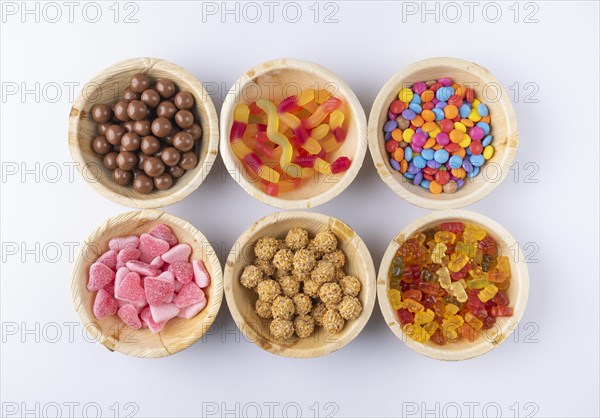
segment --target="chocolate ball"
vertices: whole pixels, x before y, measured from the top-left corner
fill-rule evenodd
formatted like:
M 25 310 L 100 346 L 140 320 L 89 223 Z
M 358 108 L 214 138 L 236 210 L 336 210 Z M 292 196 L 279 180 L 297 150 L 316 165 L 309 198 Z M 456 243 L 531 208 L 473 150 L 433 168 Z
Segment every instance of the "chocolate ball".
M 165 166 L 161 159 L 157 157 L 149 157 L 144 161 L 144 165 L 143 167 L 144 171 L 147 175 L 151 177 L 155 177 L 163 174 L 165 170 Z
M 161 98 L 159 94 L 156 90 L 152 89 L 146 89 L 141 95 L 141 96 L 140 100 L 145 103 L 148 107 L 153 109 L 157 107 L 161 100 Z
M 137 93 L 141 93 L 149 88 L 150 88 L 150 78 L 146 74 L 142 73 L 137 73 L 132 76 L 130 85 L 132 90 Z
M 183 129 L 187 129 L 191 127 L 193 125 L 194 121 L 194 117 L 192 113 L 188 110 L 179 110 L 175 115 L 175 121 L 177 125 Z
M 153 191 L 154 186 L 152 178 L 142 173 L 140 173 L 135 176 L 133 183 L 134 190 L 139 193 L 143 194 L 147 194 Z
M 112 123 L 108 122 L 106 123 L 101 123 L 97 125 L 97 130 L 99 135 L 101 135 L 106 136 L 106 132 L 108 128 L 111 124 Z
M 151 131 L 151 124 L 150 120 L 146 119 L 142 120 L 139 120 L 134 122 L 133 129 L 134 132 L 141 136 L 145 136 L 150 135 Z
M 135 151 L 139 149 L 141 140 L 139 136 L 136 133 L 132 132 L 127 132 L 122 136 L 121 143 L 122 148 L 126 151 Z
M 103 164 L 106 169 L 110 170 L 114 170 L 118 167 L 116 163 L 116 159 L 117 153 L 113 151 L 111 151 L 104 156 L 103 160 Z
M 159 117 L 152 122 L 151 129 L 153 133 L 156 137 L 162 138 L 168 135 L 171 131 L 173 127 L 171 123 L 167 118 L 163 117 Z
M 170 167 L 167 167 L 167 173 L 171 175 L 171 177 L 175 179 L 178 178 L 179 178 L 185 174 L 185 170 L 178 165 Z
M 158 106 L 156 112 L 158 117 L 164 117 L 170 119 L 174 117 L 178 110 L 176 106 L 170 101 L 162 101 Z
M 192 94 L 188 92 L 180 92 L 175 95 L 174 99 L 174 103 L 177 108 L 181 110 L 186 110 L 192 108 L 194 104 L 194 98 Z
M 163 149 L 160 154 L 161 158 L 165 165 L 170 166 L 176 166 L 179 162 L 181 158 L 181 154 L 178 150 L 173 147 L 168 147 L 164 149 Z
M 134 129 L 135 122 L 131 120 L 128 121 L 121 124 L 127 132 L 132 132 L 134 131 L 133 127 Z
M 117 102 L 114 106 L 114 114 L 117 119 L 122 122 L 125 122 L 130 120 L 130 118 L 127 111 L 128 109 L 128 103 L 124 101 L 119 101 L 121 102 Z
M 131 172 L 118 167 L 113 171 L 112 175 L 113 181 L 118 184 L 124 186 L 128 185 L 132 180 L 133 176 Z
M 139 153 L 137 154 L 138 160 L 137 168 L 143 171 L 143 167 L 146 160 L 146 159 L 150 157 L 150 156 L 143 153 Z
M 194 145 L 194 141 L 192 135 L 183 131 L 176 134 L 173 138 L 173 146 L 179 150 L 183 152 L 190 151 Z
M 169 189 L 172 185 L 173 184 L 173 180 L 171 176 L 166 173 L 164 173 L 154 178 L 154 187 L 159 190 L 165 190 Z
M 140 94 L 133 91 L 132 87 L 128 87 L 123 91 L 122 98 L 123 101 L 128 103 L 134 100 L 139 100 L 140 98 Z
M 137 162 L 137 157 L 135 153 L 128 151 L 122 151 L 117 154 L 116 160 L 117 166 L 123 170 L 131 170 L 136 166 Z
M 112 147 L 111 145 L 107 140 L 105 136 L 96 136 L 92 142 L 92 148 L 97 154 L 104 155 L 112 151 Z
M 162 78 L 157 81 L 155 88 L 158 92 L 163 98 L 169 98 L 175 95 L 175 87 L 174 82 L 168 79 Z
M 119 145 L 121 142 L 122 137 L 125 132 L 126 132 L 124 128 L 120 125 L 116 124 L 111 124 L 106 130 L 106 138 L 110 144 L 115 145 Z
M 179 163 L 179 166 L 185 170 L 190 170 L 196 167 L 198 160 L 196 153 L 192 151 L 187 151 L 189 152 L 184 152 L 181 157 L 181 159 Z
M 150 155 L 154 154 L 160 150 L 160 142 L 156 137 L 149 135 L 147 135 L 142 138 L 140 146 L 141 150 L 144 154 Z
M 199 140 L 202 136 L 202 129 L 200 125 L 195 123 L 189 128 L 185 129 L 185 131 L 191 134 L 193 138 L 194 142 L 195 141 Z
M 112 111 L 108 105 L 104 104 L 97 104 L 92 107 L 91 114 L 92 118 L 95 122 L 100 123 L 105 123 L 110 121 L 113 115 Z
M 128 104 L 127 113 L 130 118 L 135 121 L 139 121 L 147 118 L 149 114 L 148 107 L 142 102 L 138 100 L 133 100 Z

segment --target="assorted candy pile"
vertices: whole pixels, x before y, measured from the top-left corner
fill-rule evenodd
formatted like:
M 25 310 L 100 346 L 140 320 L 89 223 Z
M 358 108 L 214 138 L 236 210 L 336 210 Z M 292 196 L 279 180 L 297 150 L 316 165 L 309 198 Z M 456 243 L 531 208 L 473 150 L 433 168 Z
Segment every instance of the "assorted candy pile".
M 167 225 L 158 224 L 148 233 L 137 236 L 113 237 L 109 242 L 109 250 L 100 256 L 90 268 L 87 289 L 91 292 L 97 292 L 93 308 L 94 314 L 98 320 L 116 313 L 121 320 L 132 329 L 148 328 L 155 333 L 160 332 L 168 321 L 175 317 L 191 319 L 206 307 L 207 299 L 203 290 L 210 284 L 210 276 L 202 260 L 188 261 L 192 250 L 188 244 L 178 243 L 178 239 Z
M 340 147 L 346 138 L 345 115 L 342 109 L 342 101 L 326 90 L 308 90 L 302 91 L 299 95 L 286 97 L 277 104 L 263 98 L 249 105 L 241 103 L 237 105 L 234 111 L 234 120 L 230 133 L 230 145 L 233 152 L 248 169 L 248 173 L 258 182 L 267 194 L 274 196 L 299 188 L 305 179 L 313 177 L 316 172 L 323 174 L 336 174 L 346 171 L 352 163 L 348 157 L 342 156 L 331 162 L 327 162 L 327 155 Z
M 361 290 L 360 280 L 345 273 L 346 256 L 338 246 L 337 238 L 331 230 L 322 230 L 311 240 L 307 231 L 301 228 L 293 228 L 287 232 L 285 239 L 279 240 L 273 237 L 262 237 L 255 243 L 254 250 L 256 258 L 253 264 L 245 267 L 240 278 L 241 285 L 254 290 L 258 297 L 255 303 L 255 310 L 259 317 L 272 320 L 269 325 L 271 334 L 275 339 L 282 340 L 290 339 L 295 335 L 300 338 L 306 338 L 313 334 L 316 326 L 321 326 L 330 333 L 339 333 L 343 328 L 346 321 L 356 319 L 362 311 L 362 305 L 358 297 Z
M 480 226 L 458 222 L 446 222 L 413 235 L 402 243 L 389 268 L 390 287 L 388 295 L 392 307 L 397 313 L 405 334 L 416 341 L 425 343 L 430 340 L 439 345 L 466 339 L 471 342 L 478 338 L 482 330 L 490 329 L 495 323 L 497 317 L 513 316 L 506 292 L 510 285 L 511 271 L 508 257 L 498 254 L 498 246 L 495 240 Z
M 473 89 L 458 84 L 449 78 L 445 77 L 436 81 L 420 82 L 413 84 L 411 88 L 404 88 L 399 91 L 397 100 L 391 103 L 388 113 L 388 120 L 383 127 L 386 151 L 390 154 L 390 163 L 393 169 L 400 172 L 415 185 L 419 185 L 434 194 L 445 193 L 454 193 L 464 185 L 464 179 L 478 176 L 482 165 L 493 156 L 494 150 L 492 145 L 491 122 L 488 107 L 475 98 Z

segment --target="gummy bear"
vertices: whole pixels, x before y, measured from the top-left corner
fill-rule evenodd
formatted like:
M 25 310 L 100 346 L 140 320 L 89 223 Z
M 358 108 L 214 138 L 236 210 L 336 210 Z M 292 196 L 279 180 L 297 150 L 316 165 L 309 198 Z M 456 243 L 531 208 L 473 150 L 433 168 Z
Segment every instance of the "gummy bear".
M 485 287 L 479 292 L 478 297 L 481 302 L 486 302 L 494 297 L 498 291 L 498 288 L 494 285 L 491 284 Z
M 447 231 L 439 231 L 435 233 L 434 238 L 436 242 L 441 242 L 445 244 L 451 244 L 455 242 L 456 236 L 454 233 Z
M 475 255 L 477 248 L 477 247 L 476 243 L 469 243 L 461 241 L 457 241 L 455 248 L 455 252 L 459 254 L 463 254 L 471 258 L 473 258 Z
M 399 290 L 395 289 L 389 289 L 388 292 L 388 297 L 392 306 L 392 309 L 397 310 L 403 307 L 402 301 L 401 298 L 401 293 Z
M 451 280 L 449 271 L 447 267 L 442 267 L 436 271 L 436 275 L 437 274 L 439 279 L 439 283 L 442 288 L 446 290 L 450 287 L 451 283 Z
M 440 264 L 442 263 L 442 259 L 445 255 L 445 250 L 446 252 L 447 247 L 444 243 L 440 242 L 438 242 L 432 252 L 431 256 L 431 260 L 435 263 Z
M 486 230 L 478 226 L 469 224 L 465 228 L 463 234 L 463 238 L 465 242 L 476 242 L 483 239 L 487 234 Z
M 458 282 L 453 282 L 449 289 L 456 299 L 460 302 L 466 302 L 468 298 L 468 297 L 462 285 Z
M 429 309 L 425 310 L 427 311 L 418 312 L 415 314 L 414 319 L 414 323 L 419 325 L 423 325 L 428 323 L 432 321 L 434 319 L 435 315 L 433 311 Z
M 450 271 L 455 272 L 457 272 L 461 270 L 469 261 L 469 257 L 463 254 L 454 254 L 451 258 L 449 264 L 448 262 L 448 267 Z M 433 254 L 432 257 L 433 259 Z
M 407 298 L 401 303 L 403 303 L 403 307 L 407 308 L 410 311 L 416 313 L 416 312 L 420 312 L 424 310 L 424 306 L 420 303 L 414 300 Z

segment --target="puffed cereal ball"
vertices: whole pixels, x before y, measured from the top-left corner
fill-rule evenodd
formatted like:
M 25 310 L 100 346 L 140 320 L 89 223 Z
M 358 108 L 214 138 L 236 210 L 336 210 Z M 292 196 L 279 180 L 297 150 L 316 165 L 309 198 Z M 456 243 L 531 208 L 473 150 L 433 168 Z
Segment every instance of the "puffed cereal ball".
M 361 284 L 360 280 L 353 276 L 344 276 L 339 283 L 343 291 L 344 295 L 354 296 L 358 296 L 360 292 L 361 288 Z
M 284 296 L 277 296 L 274 300 L 272 304 L 272 314 L 273 318 L 288 319 L 292 319 L 294 314 L 295 310 L 294 304 L 291 298 Z
M 282 291 L 285 296 L 292 297 L 299 293 L 300 287 L 300 283 L 297 279 L 290 275 L 286 275 L 281 277 L 278 281 L 281 287 Z
M 294 251 L 297 251 L 304 248 L 308 245 L 309 239 L 308 231 L 302 228 L 293 228 L 289 230 L 286 236 L 285 241 L 287 247 Z
M 323 325 L 322 325 L 325 330 L 331 333 L 337 333 L 341 331 L 344 326 L 345 322 L 344 320 L 338 311 L 334 309 L 327 309 L 324 314 L 322 321 Z
M 293 256 L 293 269 L 303 272 L 310 272 L 314 267 L 316 262 L 315 255 L 307 249 L 299 249 Z
M 266 276 L 271 276 L 275 274 L 276 270 L 275 266 L 274 266 L 270 260 L 263 260 L 257 259 L 254 264 L 259 268 L 261 269 L 265 277 Z
M 287 249 L 280 249 L 273 258 L 273 265 L 279 270 L 286 272 L 290 271 L 292 269 L 293 259 L 294 254 L 291 250 Z
M 254 288 L 263 278 L 263 272 L 257 267 L 253 265 L 250 265 L 245 267 L 241 276 L 240 281 L 243 286 L 247 288 Z
M 317 298 L 319 294 L 319 290 L 321 285 L 320 283 L 314 280 L 310 279 L 310 280 L 305 281 L 303 285 L 303 290 L 305 294 L 313 298 Z
M 333 252 L 323 255 L 322 260 L 330 262 L 334 265 L 336 269 L 340 269 L 345 265 L 346 259 L 345 255 L 342 250 L 338 249 Z
M 336 283 L 326 283 L 320 286 L 319 293 L 319 297 L 325 304 L 329 306 L 338 304 L 342 299 L 342 290 L 340 286 Z
M 305 338 L 310 336 L 314 331 L 315 326 L 314 321 L 312 317 L 307 315 L 296 316 L 296 318 L 294 321 L 294 328 L 297 335 L 301 338 Z
M 312 270 L 311 275 L 311 279 L 316 281 L 321 284 L 335 280 L 335 268 L 331 262 L 325 261 L 320 261 L 316 263 L 316 267 Z
M 278 250 L 285 249 L 289 249 L 285 242 L 286 241 L 282 239 L 278 239 Z
M 313 240 L 310 240 L 306 248 L 308 250 L 313 254 L 316 259 L 320 259 L 322 257 L 323 253 L 317 250 L 316 245 L 313 238 Z
M 259 317 L 266 319 L 271 318 L 272 318 L 272 304 L 273 303 L 264 301 L 258 300 L 257 299 L 255 306 L 256 311 Z
M 279 340 L 283 340 L 291 338 L 294 332 L 294 326 L 292 321 L 284 319 L 277 318 L 273 319 L 270 325 L 270 331 L 274 338 Z
M 254 247 L 254 251 L 257 258 L 261 260 L 270 260 L 273 258 L 279 247 L 279 242 L 275 238 L 269 237 L 261 237 L 256 243 Z
M 256 287 L 259 299 L 263 301 L 269 302 L 273 302 L 274 299 L 281 294 L 281 289 L 279 284 L 275 281 L 271 279 L 267 279 L 258 283 Z
M 293 302 L 295 307 L 295 313 L 298 315 L 305 315 L 309 314 L 312 308 L 312 301 L 310 297 L 302 293 L 298 293 L 292 297 Z
M 352 320 L 358 318 L 358 317 L 362 311 L 362 305 L 359 299 L 353 296 L 349 296 L 345 295 L 342 299 L 338 306 L 338 310 L 343 319 Z
M 310 279 L 310 272 L 301 271 L 296 269 L 293 269 L 292 272 L 292 276 L 297 279 L 297 280 L 302 282 L 306 281 Z
M 331 230 L 327 229 L 319 232 L 315 237 L 313 241 L 314 241 L 315 249 L 319 252 L 326 254 L 330 253 L 336 250 L 337 246 L 337 238 Z
M 335 276 L 335 281 L 339 282 L 346 274 L 343 269 L 336 269 Z
M 312 307 L 311 314 L 316 324 L 322 326 L 323 324 L 323 319 L 324 315 L 327 310 L 327 308 L 325 304 L 321 302 Z

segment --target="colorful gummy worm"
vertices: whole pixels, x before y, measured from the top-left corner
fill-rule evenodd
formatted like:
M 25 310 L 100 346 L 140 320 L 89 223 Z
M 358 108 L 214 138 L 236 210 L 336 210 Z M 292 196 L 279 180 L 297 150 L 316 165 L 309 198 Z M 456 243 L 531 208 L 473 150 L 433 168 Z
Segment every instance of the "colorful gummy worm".
M 508 257 L 499 255 L 497 242 L 480 226 L 458 222 L 446 222 L 413 235 L 401 244 L 389 268 L 390 287 L 387 294 L 392 307 L 396 311 L 404 333 L 417 342 L 425 343 L 430 340 L 439 346 L 464 339 L 472 342 L 478 338 L 481 332 L 494 326 L 497 317 L 512 316 L 513 312 L 506 292 L 510 285 L 511 270 Z
M 250 104 L 239 103 L 234 110 L 234 120 L 230 133 L 230 143 L 233 153 L 248 167 L 248 172 L 260 185 L 267 195 L 275 196 L 299 188 L 305 179 L 313 177 L 317 172 L 323 174 L 336 174 L 346 171 L 350 166 L 351 160 L 343 155 L 332 162 L 327 161 L 327 155 L 338 149 L 346 139 L 345 115 L 342 109 L 343 102 L 326 90 L 310 90 L 304 90 L 298 95 L 286 97 L 277 104 L 263 98 Z
M 464 185 L 464 179 L 478 176 L 482 165 L 493 156 L 494 150 L 491 144 L 492 140 L 489 111 L 487 106 L 476 99 L 473 89 L 454 83 L 450 78 L 444 77 L 436 81 L 420 82 L 413 84 L 411 88 L 404 88 L 399 91 L 398 98 L 391 103 L 388 113 L 388 120 L 383 127 L 386 151 L 390 154 L 390 166 L 401 173 L 415 185 L 419 185 L 435 194 L 443 193 L 454 193 Z

